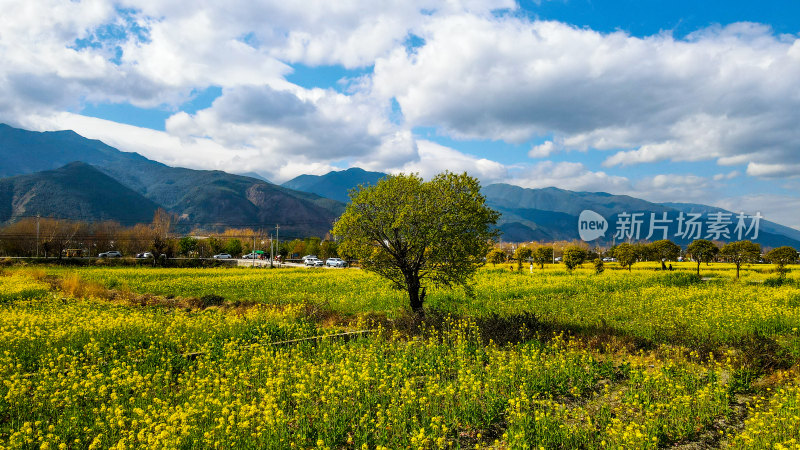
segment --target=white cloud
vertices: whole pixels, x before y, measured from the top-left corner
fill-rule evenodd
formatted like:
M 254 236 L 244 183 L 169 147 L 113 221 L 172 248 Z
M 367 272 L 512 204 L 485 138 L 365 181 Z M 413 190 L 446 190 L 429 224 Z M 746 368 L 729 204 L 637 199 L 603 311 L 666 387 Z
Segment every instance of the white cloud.
M 419 156 L 419 160 L 407 163 L 401 167 L 391 170 L 392 173 L 403 172 L 407 173 L 411 172 L 418 173 L 424 178 L 431 178 L 441 172 L 448 171 L 457 173 L 462 172 L 467 172 L 471 175 L 481 180 L 485 185 L 506 178 L 508 174 L 508 168 L 497 162 L 464 154 L 453 149 L 427 140 L 418 140 L 417 144 Z
M 726 174 L 720 173 L 713 176 L 713 180 L 716 181 L 729 180 L 737 177 L 741 175 L 740 171 L 735 170 L 727 173 Z
M 222 94 L 211 106 L 194 114 L 178 113 L 167 119 L 167 132 L 183 138 L 206 137 L 229 148 L 258 149 L 265 167 L 272 164 L 270 160 L 292 159 L 330 165 L 343 161 L 357 160 L 367 167 L 384 169 L 418 158 L 417 150 L 410 132 L 399 127 L 388 121 L 381 105 L 360 94 L 346 95 L 330 90 L 314 89 L 308 90 L 293 86 L 288 90 L 278 90 L 268 86 L 240 86 L 224 89 Z
M 529 158 L 545 158 L 558 151 L 559 147 L 552 141 L 545 141 L 544 143 L 537 145 L 533 146 L 528 153 Z
M 650 177 L 646 177 L 634 182 L 633 188 L 626 193 L 632 196 L 654 202 L 694 202 L 707 204 L 719 197 L 720 187 L 719 183 L 704 177 L 694 175 L 660 174 Z
M 442 132 L 464 138 L 500 139 L 515 143 L 552 133 L 566 148 L 620 150 L 605 161 L 608 166 L 672 161 L 718 160 L 720 164 L 800 162 L 800 129 L 796 126 L 800 101 L 796 93 L 796 80 L 800 78 L 800 41 L 792 36 L 775 36 L 768 27 L 746 23 L 705 29 L 682 40 L 663 34 L 639 39 L 620 32 L 604 34 L 555 22 L 534 21 L 506 16 L 490 18 L 456 14 L 434 20 L 424 28 L 425 46 L 412 53 L 400 49 L 376 62 L 373 89 L 377 95 L 396 98 L 410 124 L 438 128 Z M 535 149 L 534 155 L 544 153 L 544 149 Z
M 767 194 L 754 194 L 729 198 L 723 198 L 711 204 L 735 212 L 743 211 L 752 213 L 760 211 L 765 220 L 771 221 L 800 230 L 800 198 L 783 195 Z
M 624 177 L 610 175 L 601 171 L 595 172 L 588 169 L 580 162 L 563 162 L 543 161 L 513 173 L 514 174 L 503 182 L 528 188 L 534 188 L 555 187 L 577 191 L 627 192 L 631 187 L 630 180 Z
M 621 32 L 605 34 L 556 22 L 532 21 L 519 15 L 492 13 L 496 8 L 516 9 L 513 0 L 312 1 L 302 2 L 233 0 L 224 3 L 200 2 L 189 8 L 175 0 L 85 0 L 78 2 L 45 0 L 3 2 L 0 31 L 0 120 L 39 129 L 74 129 L 85 136 L 174 165 L 241 172 L 255 170 L 278 183 L 301 173 L 319 173 L 351 164 L 373 170 L 415 170 L 427 176 L 442 170 L 466 170 L 486 182 L 504 180 L 527 187 L 555 186 L 577 190 L 608 191 L 659 200 L 718 199 L 719 184 L 741 175 L 740 170 L 705 177 L 663 174 L 641 179 L 634 168 L 620 177 L 580 163 L 543 161 L 522 168 L 495 162 L 489 150 L 477 157 L 428 141 L 416 141 L 413 126 L 429 126 L 450 137 L 528 142 L 533 136 L 549 139 L 527 151 L 530 158 L 547 158 L 561 151 L 609 151 L 604 165 L 616 169 L 668 161 L 716 160 L 719 165 L 745 167 L 747 176 L 786 179 L 800 176 L 800 136 L 799 117 L 800 41 L 794 36 L 778 36 L 764 26 L 746 23 L 705 29 L 680 40 L 664 34 L 638 39 Z M 87 102 L 115 102 L 175 109 L 194 91 L 221 85 L 223 94 L 209 107 L 193 113 L 177 111 L 168 119 L 164 133 L 71 114 Z M 349 82 L 347 93 L 302 88 L 285 81 L 293 63 L 366 68 L 367 76 Z M 409 50 L 404 43 L 412 35 L 420 37 L 417 47 Z M 403 114 L 392 112 L 391 99 L 397 100 Z
M 748 175 L 766 178 L 772 178 L 793 177 L 800 176 L 800 164 L 771 163 L 762 163 L 750 162 L 747 166 L 746 171 Z

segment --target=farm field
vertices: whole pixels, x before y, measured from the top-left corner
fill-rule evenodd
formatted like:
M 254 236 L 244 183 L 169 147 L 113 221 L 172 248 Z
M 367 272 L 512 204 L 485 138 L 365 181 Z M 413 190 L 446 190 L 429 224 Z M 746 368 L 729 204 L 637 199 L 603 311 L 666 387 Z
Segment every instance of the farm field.
M 0 448 L 661 448 L 800 448 L 800 283 L 796 265 L 783 285 L 776 285 L 770 266 L 750 266 L 736 282 L 734 266 L 719 264 L 700 267 L 704 280 L 693 276 L 694 264 L 677 264 L 674 272 L 655 271 L 655 265 L 637 264 L 630 273 L 610 265 L 602 275 L 587 268 L 568 273 L 557 266 L 512 273 L 506 265 L 485 268 L 476 275 L 474 298 L 459 290 L 435 290 L 427 297 L 424 320 L 405 313 L 407 298 L 379 278 L 359 270 L 255 269 L 203 269 L 7 267 L 0 276 Z M 357 330 L 369 333 L 312 339 Z

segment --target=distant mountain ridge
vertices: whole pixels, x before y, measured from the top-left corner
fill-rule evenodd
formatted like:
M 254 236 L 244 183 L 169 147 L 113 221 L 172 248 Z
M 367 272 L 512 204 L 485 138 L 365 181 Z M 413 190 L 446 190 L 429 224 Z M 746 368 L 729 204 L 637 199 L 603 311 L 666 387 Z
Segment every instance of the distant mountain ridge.
M 282 184 L 282 186 L 291 189 L 308 192 L 339 201 L 345 203 L 349 202 L 349 190 L 360 185 L 375 185 L 379 179 L 387 175 L 379 172 L 371 172 L 358 168 L 350 168 L 350 169 L 339 171 L 332 171 L 324 175 L 301 175 Z
M 118 221 L 125 224 L 149 222 L 159 205 L 121 184 L 92 166 L 81 162 L 74 162 L 58 169 L 0 179 L 0 222 L 13 221 L 20 218 L 41 215 L 46 217 L 51 215 L 53 211 L 60 211 L 60 218 L 78 220 L 97 219 Z
M 0 124 L 0 177 L 0 205 L 0 223 L 13 221 L 28 215 L 39 214 L 49 217 L 111 219 L 126 223 L 149 222 L 156 207 L 162 207 L 178 216 L 177 228 L 183 232 L 198 228 L 212 230 L 228 227 L 270 228 L 280 224 L 282 237 L 325 236 L 335 220 L 344 210 L 349 190 L 357 186 L 374 184 L 387 174 L 354 168 L 321 175 L 302 175 L 279 186 L 257 178 L 223 172 L 170 167 L 135 153 L 122 152 L 97 140 L 86 139 L 71 131 L 31 132 Z M 506 241 L 557 240 L 578 239 L 578 217 L 583 210 L 594 210 L 608 221 L 610 229 L 598 243 L 613 243 L 613 229 L 622 213 L 667 214 L 672 220 L 667 231 L 668 236 L 685 246 L 691 239 L 678 237 L 676 218 L 681 212 L 707 215 L 721 212 L 736 217 L 732 212 L 704 205 L 684 203 L 654 203 L 628 196 L 597 192 L 575 192 L 556 188 L 528 189 L 506 184 L 492 184 L 482 188 L 488 204 L 502 214 L 498 226 Z M 758 242 L 766 246 L 791 245 L 800 248 L 800 231 L 762 219 Z
M 677 218 L 679 213 L 700 213 L 706 216 L 710 213 L 723 212 L 735 219 L 735 213 L 718 208 L 704 205 L 681 203 L 655 203 L 625 195 L 617 195 L 601 192 L 576 192 L 553 187 L 534 189 L 499 183 L 483 186 L 482 193 L 486 196 L 488 205 L 502 214 L 498 224 L 503 240 L 515 242 L 569 240 L 579 239 L 578 218 L 582 210 L 592 210 L 605 217 L 611 229 L 607 232 L 604 240 L 594 241 L 603 244 L 614 243 L 614 227 L 621 213 L 644 213 L 644 218 L 649 221 L 650 213 L 655 213 L 660 218 L 665 212 L 672 221 L 668 229 L 668 237 L 684 246 L 693 240 L 679 236 Z M 308 189 L 319 195 L 330 198 L 346 198 L 347 191 L 364 182 L 363 172 L 370 174 L 370 180 L 376 181 L 387 174 L 376 172 L 366 172 L 360 169 L 350 169 L 328 173 L 324 175 L 302 175 L 283 185 L 301 190 Z M 760 235 L 757 241 L 763 245 L 772 247 L 782 245 L 800 246 L 800 231 L 763 219 L 760 224 Z M 642 239 L 648 234 L 649 229 L 643 229 Z
M 78 161 L 91 165 L 120 184 L 139 194 L 157 205 L 179 216 L 178 227 L 186 231 L 196 228 L 212 230 L 227 227 L 243 227 L 260 228 L 281 226 L 281 235 L 286 237 L 311 235 L 324 236 L 345 207 L 342 203 L 310 193 L 291 190 L 259 179 L 216 171 L 175 168 L 146 158 L 136 153 L 122 152 L 97 140 L 86 139 L 71 131 L 33 132 L 0 124 L 0 158 L 4 161 L 0 174 L 6 177 L 54 170 L 73 162 Z M 48 216 L 66 218 L 70 213 L 57 202 L 49 202 L 53 206 Z M 50 191 L 51 198 L 60 198 L 55 191 Z M 13 215 L 9 215 L 4 221 L 13 220 Z M 48 195 L 47 191 L 40 191 L 38 195 Z M 110 214 L 96 216 L 110 218 Z M 142 222 L 149 222 L 151 215 Z

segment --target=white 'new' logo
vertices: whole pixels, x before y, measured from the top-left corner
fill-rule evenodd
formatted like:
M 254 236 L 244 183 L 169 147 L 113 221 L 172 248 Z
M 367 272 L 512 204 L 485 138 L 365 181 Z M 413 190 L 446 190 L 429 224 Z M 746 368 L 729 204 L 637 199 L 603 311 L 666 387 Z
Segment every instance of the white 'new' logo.
M 608 224 L 605 218 L 596 212 L 589 210 L 583 210 L 579 217 L 579 230 L 580 238 L 585 241 L 591 241 L 603 236 L 607 230 Z

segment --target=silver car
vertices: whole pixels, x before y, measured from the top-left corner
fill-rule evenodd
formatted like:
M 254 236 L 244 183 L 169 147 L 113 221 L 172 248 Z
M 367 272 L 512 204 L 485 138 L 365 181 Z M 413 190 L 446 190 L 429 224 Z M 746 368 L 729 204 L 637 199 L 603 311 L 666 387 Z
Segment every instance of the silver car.
M 329 258 L 325 261 L 325 265 L 329 267 L 339 267 L 341 268 L 346 267 L 346 262 L 343 260 L 339 258 Z

